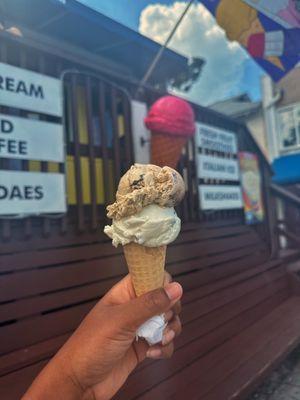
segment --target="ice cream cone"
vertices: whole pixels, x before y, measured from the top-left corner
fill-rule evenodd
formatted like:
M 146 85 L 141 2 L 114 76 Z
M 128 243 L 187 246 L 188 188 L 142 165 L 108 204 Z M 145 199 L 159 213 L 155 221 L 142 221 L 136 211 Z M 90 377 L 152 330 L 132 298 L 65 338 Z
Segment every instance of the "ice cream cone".
M 156 165 L 163 167 L 164 166 L 168 166 L 175 169 L 180 158 L 181 153 L 189 138 L 193 136 L 195 132 L 195 117 L 194 112 L 190 104 L 184 100 L 173 96 L 164 96 L 156 101 L 151 107 L 144 121 L 146 126 L 151 132 L 151 162 Z
M 188 137 L 182 136 L 173 136 L 163 133 L 155 132 L 151 132 L 151 163 L 162 167 L 164 166 L 168 166 L 175 169 L 180 159 L 183 149 L 187 142 Z
M 163 287 L 165 262 L 167 245 L 175 240 L 179 233 L 181 224 L 174 208 L 183 198 L 185 191 L 184 181 L 177 171 L 167 166 L 162 168 L 156 165 L 134 164 L 121 179 L 119 183 L 115 202 L 107 207 L 108 215 L 113 221 L 111 225 L 105 226 L 104 231 L 112 240 L 114 246 L 122 245 L 135 292 L 138 296 L 158 288 Z M 164 329 L 167 325 L 163 315 L 157 315 L 144 322 L 137 330 L 136 335 L 146 340 L 150 346 L 162 341 Z
M 166 251 L 166 245 L 155 247 L 148 247 L 133 243 L 129 243 L 123 247 L 126 260 L 136 294 L 138 296 L 163 286 Z

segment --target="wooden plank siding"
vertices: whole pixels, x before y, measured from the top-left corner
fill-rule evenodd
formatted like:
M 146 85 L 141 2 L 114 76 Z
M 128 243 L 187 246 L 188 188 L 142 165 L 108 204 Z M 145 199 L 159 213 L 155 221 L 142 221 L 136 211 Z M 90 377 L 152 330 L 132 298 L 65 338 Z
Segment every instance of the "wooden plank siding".
M 122 253 L 122 249 L 114 249 L 108 240 L 101 242 L 86 244 L 74 247 L 60 248 L 41 251 L 27 251 L 16 254 L 5 255 L 1 256 L 0 302 L 16 301 L 25 297 L 30 297 L 30 304 L 33 303 L 32 295 L 46 295 L 46 299 L 40 299 L 42 303 L 36 302 L 39 308 L 49 296 L 54 291 L 53 298 L 56 303 L 62 300 L 55 300 L 59 295 L 57 291 L 70 289 L 78 291 L 77 285 L 92 284 L 99 281 L 97 288 L 99 296 L 112 284 L 107 279 L 116 279 L 126 273 L 126 265 Z M 223 236 L 229 233 L 229 228 L 224 228 L 213 230 L 202 231 L 198 233 L 198 229 L 187 229 L 168 251 L 167 258 L 167 268 L 176 276 L 187 273 L 196 274 L 201 273 L 203 280 L 215 279 L 218 274 L 222 274 L 222 262 L 238 260 L 241 267 L 241 260 L 250 255 L 267 259 L 264 247 L 259 245 L 257 238 L 249 228 L 237 226 L 232 228 L 230 237 Z M 211 274 L 211 279 L 203 270 L 208 267 L 220 265 L 220 270 L 216 268 Z M 10 307 L 14 304 L 17 311 L 19 306 L 14 303 L 4 305 Z M 72 297 L 72 292 L 64 295 L 67 299 Z M 88 288 L 86 294 L 97 293 Z M 182 280 L 187 282 L 187 277 L 183 275 Z M 203 255 L 199 261 L 198 254 Z M 103 288 L 100 292 L 101 281 Z M 230 268 L 234 269 L 234 262 Z M 231 274 L 226 270 L 227 275 Z M 30 305 L 29 310 L 33 310 Z
M 26 255 L 10 255 L 1 257 L 8 269 L 0 277 L 1 298 L 0 313 L 1 328 L 0 333 L 0 372 L 3 358 L 3 372 L 7 373 L 8 366 L 15 368 L 14 353 L 17 358 L 25 348 L 32 349 L 26 362 L 23 357 L 22 367 L 45 356 L 45 350 L 41 342 L 49 343 L 54 338 L 64 337 L 78 325 L 80 321 L 101 295 L 127 272 L 120 250 L 114 250 L 108 242 L 101 244 L 84 245 L 70 249 L 58 249 L 53 258 L 58 262 L 54 267 L 44 255 L 36 259 L 36 265 L 22 264 L 22 260 L 35 260 L 34 253 Z M 284 275 L 277 262 L 267 262 L 268 255 L 264 246 L 258 246 L 257 238 L 248 227 L 237 225 L 215 228 L 196 226 L 192 224 L 184 227 L 181 237 L 168 251 L 168 259 L 167 268 L 183 286 L 187 294 L 184 300 L 184 324 L 192 323 L 198 319 L 225 307 L 225 304 L 233 304 L 239 297 L 257 291 L 252 300 L 259 299 L 259 290 L 267 296 L 269 292 L 267 287 L 270 282 L 278 282 L 273 290 L 282 290 L 283 287 L 279 280 Z M 59 340 L 57 345 L 50 346 L 47 355 L 51 356 L 61 343 Z M 8 270 L 12 265 L 20 265 L 26 268 Z M 40 347 L 41 355 L 34 350 L 35 345 Z M 262 280 L 261 275 L 264 271 L 269 274 Z M 186 340 L 193 341 L 190 331 Z M 249 278 L 252 282 L 250 289 L 248 285 Z M 233 285 L 240 286 L 233 291 Z M 45 254 L 52 254 L 47 250 Z

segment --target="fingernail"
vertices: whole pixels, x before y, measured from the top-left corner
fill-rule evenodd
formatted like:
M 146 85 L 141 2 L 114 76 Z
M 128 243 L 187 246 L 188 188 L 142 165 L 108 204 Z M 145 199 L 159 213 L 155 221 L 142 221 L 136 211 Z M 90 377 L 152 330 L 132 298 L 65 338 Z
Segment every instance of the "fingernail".
M 175 336 L 175 332 L 172 330 L 168 330 L 164 335 L 162 340 L 162 344 L 165 345 L 169 343 L 173 340 Z
M 147 354 L 146 354 L 148 358 L 160 358 L 162 355 L 162 351 L 159 349 L 152 349 L 150 348 L 147 352 Z
M 165 286 L 165 290 L 170 300 L 172 301 L 176 299 L 181 297 L 183 291 L 181 285 L 178 283 L 176 281 Z

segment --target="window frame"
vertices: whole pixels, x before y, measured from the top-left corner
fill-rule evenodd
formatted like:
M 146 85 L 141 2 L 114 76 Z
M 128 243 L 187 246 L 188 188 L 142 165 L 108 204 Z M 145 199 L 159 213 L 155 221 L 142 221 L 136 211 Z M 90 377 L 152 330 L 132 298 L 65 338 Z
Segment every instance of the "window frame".
M 298 102 L 282 107 L 278 108 L 276 112 L 277 126 L 277 138 L 279 142 L 279 150 L 281 154 L 286 154 L 293 153 L 299 151 L 300 151 L 300 102 Z M 296 130 L 296 134 L 297 144 L 292 146 L 286 147 L 283 146 L 283 139 L 281 127 L 280 114 L 288 111 L 292 111 L 293 113 L 293 117 Z M 299 116 L 297 116 L 297 111 L 299 114 Z

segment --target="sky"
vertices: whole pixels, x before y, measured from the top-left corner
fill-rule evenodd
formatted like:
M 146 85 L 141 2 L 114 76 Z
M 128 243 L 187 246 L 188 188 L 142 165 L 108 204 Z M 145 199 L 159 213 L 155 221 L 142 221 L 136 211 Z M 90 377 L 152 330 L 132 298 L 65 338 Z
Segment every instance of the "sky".
M 254 101 L 260 100 L 260 80 L 263 73 L 261 69 L 237 43 L 228 42 L 223 31 L 219 28 L 214 19 L 200 2 L 194 4 L 190 9 L 171 42 L 170 47 L 176 51 L 188 57 L 202 57 L 207 61 L 199 80 L 192 88 L 187 97 L 193 101 L 203 105 L 208 105 L 235 95 L 247 92 Z M 78 0 L 121 23 L 160 43 L 164 41 L 186 6 L 186 1 L 158 0 Z

